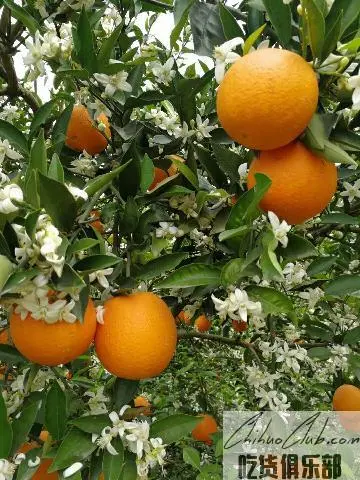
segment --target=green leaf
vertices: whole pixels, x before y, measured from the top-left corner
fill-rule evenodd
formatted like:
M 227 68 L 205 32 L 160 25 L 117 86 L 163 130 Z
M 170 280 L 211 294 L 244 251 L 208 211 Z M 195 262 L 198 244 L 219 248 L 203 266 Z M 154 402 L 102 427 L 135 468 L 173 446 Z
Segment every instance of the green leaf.
M 198 263 L 184 266 L 169 275 L 155 285 L 155 288 L 182 288 L 193 287 L 203 285 L 218 285 L 220 281 L 220 276 L 221 270 L 216 266 Z
M 146 153 L 141 163 L 140 189 L 142 193 L 145 193 L 148 189 L 152 183 L 154 178 L 154 166 L 152 161 L 150 157 L 149 157 Z
M 45 175 L 47 174 L 47 155 L 45 142 L 44 131 L 45 130 L 41 129 L 38 137 L 34 143 L 31 149 L 30 156 L 30 160 L 28 168 L 28 172 L 29 171 L 37 169 L 41 173 Z
M 251 48 L 261 35 L 266 27 L 266 24 L 265 24 L 261 26 L 248 37 L 243 45 L 242 49 L 243 51 L 243 55 L 247 55 L 249 52 Z
M 190 11 L 190 21 L 193 37 L 195 54 L 202 56 L 201 55 L 212 57 L 214 48 L 216 46 L 221 45 L 226 41 L 217 6 L 206 3 L 202 3 L 196 0 Z
M 38 110 L 35 113 L 32 121 L 30 126 L 30 130 L 29 137 L 32 139 L 40 127 L 44 126 L 44 125 L 48 120 L 58 100 L 56 97 L 55 99 L 51 100 L 40 106 Z
M 75 270 L 88 273 L 91 273 L 95 271 L 104 269 L 112 267 L 121 261 L 121 259 L 117 257 L 106 255 L 96 254 L 98 255 L 93 255 L 82 259 L 75 263 L 74 268 Z
M 42 452 L 42 448 L 34 448 L 26 453 L 26 460 L 21 462 L 17 469 L 16 474 L 16 480 L 30 480 L 34 478 L 35 474 L 39 467 L 35 461 L 37 457 L 41 458 Z M 28 461 L 31 460 L 35 463 L 35 467 L 29 467 Z
M 285 47 L 289 45 L 291 39 L 292 33 L 292 28 L 291 24 L 292 18 L 290 5 L 285 5 L 283 0 L 263 0 L 263 3 L 270 20 L 281 43 Z
M 113 50 L 117 43 L 120 35 L 122 31 L 123 27 L 122 23 L 116 27 L 108 38 L 105 39 L 101 47 L 97 56 L 97 62 L 99 66 L 98 72 L 99 70 L 100 72 L 103 66 L 108 66 L 110 60 L 112 55 Z
M 172 163 L 176 166 L 179 171 L 192 185 L 195 189 L 197 189 L 199 185 L 198 179 L 196 174 L 183 162 L 174 158 L 172 158 Z
M 321 59 L 325 36 L 325 20 L 323 14 L 318 6 L 314 0 L 303 0 L 303 3 L 302 3 L 304 11 L 303 16 L 306 22 L 310 45 L 312 52 L 314 58 Z
M 288 236 L 288 244 L 286 248 L 280 248 L 279 252 L 283 258 L 290 260 L 301 259 L 319 255 L 317 250 L 310 241 L 298 235 L 290 234 Z
M 113 455 L 106 451 L 104 452 L 103 461 L 103 470 L 104 480 L 120 480 L 123 468 L 124 460 L 124 448 L 121 439 L 118 437 L 112 441 L 112 445 L 118 453 L 118 455 Z
M 220 168 L 218 164 L 214 160 L 209 150 L 204 148 L 201 144 L 195 146 L 195 150 L 197 154 L 198 159 L 202 166 L 206 171 L 210 179 L 218 188 L 227 184 L 227 179 L 223 172 Z
M 95 52 L 94 34 L 91 26 L 89 20 L 87 13 L 83 6 L 77 25 L 78 57 L 80 63 L 89 73 L 93 73 L 97 71 L 97 60 Z
M 120 480 L 137 480 L 138 476 L 137 473 L 136 456 L 132 453 L 128 451 L 125 451 L 125 462 L 124 466 Z
M 360 152 L 360 135 L 354 132 L 346 130 L 342 131 L 334 131 L 331 138 L 334 141 L 345 150 L 351 152 Z
M 73 109 L 73 103 L 70 103 L 62 112 L 57 120 L 53 129 L 52 136 L 52 140 L 55 148 L 55 152 L 59 155 L 61 151 L 65 142 L 67 129 L 68 125 Z
M 137 203 L 133 197 L 128 197 L 125 206 L 124 211 L 119 227 L 123 235 L 133 233 L 136 229 L 138 225 L 139 219 L 139 209 Z
M 360 223 L 360 217 L 354 217 L 350 215 L 342 213 L 332 213 L 328 214 L 322 215 L 320 219 L 322 224 L 332 224 L 353 225 L 359 225 Z
M 21 284 L 30 280 L 40 273 L 39 269 L 34 268 L 26 271 L 17 271 L 12 274 L 8 279 L 6 283 L 1 292 L 2 295 L 9 293 L 14 289 L 18 288 Z
M 108 415 L 104 414 L 99 414 L 97 415 L 90 415 L 82 417 L 76 419 L 71 421 L 71 424 L 84 432 L 89 433 L 100 434 L 103 429 L 107 426 L 109 426 L 110 422 Z
M 325 141 L 325 146 L 323 151 L 314 151 L 316 153 L 330 162 L 334 163 L 338 163 L 352 165 L 357 165 L 356 161 L 342 148 L 334 143 L 328 140 Z
M 61 277 L 54 279 L 54 286 L 59 290 L 66 292 L 72 293 L 76 289 L 80 290 L 84 288 L 86 284 L 82 278 L 75 271 L 69 264 L 65 263 L 63 269 Z
M 64 175 L 64 170 L 61 162 L 57 154 L 54 154 L 49 167 L 48 173 L 48 177 L 53 179 L 63 184 L 65 180 Z
M 171 48 L 174 48 L 178 39 L 179 39 L 180 35 L 188 20 L 189 12 L 195 0 L 175 0 L 174 9 L 175 25 L 171 33 L 170 38 L 170 44 Z
M 315 358 L 323 361 L 328 360 L 331 356 L 331 352 L 328 348 L 324 347 L 314 347 L 308 350 L 308 357 L 311 358 Z
M 74 427 L 70 431 L 63 440 L 58 449 L 53 462 L 49 470 L 49 473 L 62 469 L 64 469 L 76 462 L 81 462 L 87 459 L 97 447 L 96 443 L 93 443 L 91 435 L 84 432 Z
M 27 361 L 20 353 L 16 348 L 9 345 L 1 344 L 0 345 L 0 361 L 8 365 L 14 365 L 22 363 L 26 363 Z
M 325 341 L 330 341 L 332 340 L 334 335 L 333 334 L 329 329 L 326 329 L 317 325 L 307 325 L 306 328 L 306 334 L 310 336 L 313 339 L 319 339 Z
M 329 24 L 326 20 L 326 32 L 325 37 L 322 54 L 322 60 L 327 59 L 330 54 L 334 51 L 340 38 L 342 26 L 343 18 L 343 12 L 341 11 L 334 24 Z
M 76 217 L 77 209 L 76 201 L 64 184 L 45 176 L 39 173 L 39 185 L 41 206 L 43 207 L 52 219 L 55 226 L 62 230 L 68 231 L 72 229 Z
M 38 209 L 40 208 L 40 198 L 38 192 L 38 175 L 36 170 L 29 170 L 30 174 L 26 175 L 25 184 L 25 200 L 31 205 L 35 208 Z
M 230 178 L 231 182 L 239 182 L 239 176 L 238 169 L 241 164 L 245 163 L 245 159 L 240 155 L 219 144 L 213 142 L 212 144 L 213 152 L 215 156 L 217 164 L 222 171 Z
M 289 313 L 293 311 L 293 306 L 291 301 L 289 297 L 279 291 L 272 288 L 266 287 L 251 286 L 246 289 L 251 298 L 253 298 L 261 302 L 264 314 L 272 314 Z
M 166 95 L 160 92 L 156 91 L 147 91 L 136 97 L 130 97 L 126 100 L 125 107 L 126 108 L 142 107 L 146 105 L 153 105 L 165 100 L 171 100 L 173 97 L 173 95 Z
M 182 261 L 188 257 L 188 253 L 179 252 L 166 255 L 160 257 L 150 261 L 141 267 L 140 271 L 135 274 L 136 279 L 143 280 L 150 280 L 168 271 L 175 269 Z
M 20 415 L 15 418 L 12 423 L 13 437 L 11 452 L 11 455 L 14 455 L 18 450 L 20 446 L 26 442 L 29 433 L 35 422 L 38 413 L 41 406 L 41 400 L 31 403 L 20 411 Z
M 45 413 L 45 423 L 48 430 L 54 440 L 61 440 L 65 434 L 66 428 L 67 417 L 66 402 L 66 398 L 65 394 L 60 387 L 57 381 L 54 381 L 46 396 Z
M 235 238 L 237 238 L 245 236 L 250 230 L 251 229 L 247 226 L 244 225 L 233 229 L 227 230 L 224 231 L 219 234 L 219 240 L 220 242 Z
M 345 275 L 337 278 L 327 283 L 325 289 L 325 293 L 328 295 L 340 296 L 340 297 L 351 294 L 360 290 L 360 276 L 356 275 Z
M 324 122 L 319 114 L 315 114 L 312 119 L 306 130 L 305 135 L 303 141 L 309 148 L 317 150 L 324 150 L 325 146 L 325 142 L 327 139 Z
M 102 175 L 98 176 L 87 183 L 85 189 L 86 193 L 90 196 L 94 195 L 97 192 L 115 179 L 131 162 L 130 160 L 122 165 L 121 165 L 110 172 Z
M 243 33 L 240 27 L 235 18 L 229 10 L 224 4 L 220 3 L 218 5 L 220 17 L 224 35 L 227 41 L 237 37 L 243 37 Z
M 309 265 L 307 269 L 307 273 L 309 276 L 313 276 L 323 272 L 327 273 L 330 269 L 337 261 L 337 257 L 333 256 L 329 256 L 327 257 L 323 257 L 316 259 Z
M 99 244 L 99 240 L 91 238 L 83 238 L 69 245 L 67 252 L 68 256 L 78 252 L 87 250 L 93 247 L 98 244 Z
M 259 173 L 255 174 L 256 184 L 253 188 L 241 196 L 235 205 L 232 207 L 230 215 L 226 225 L 226 229 L 234 229 L 253 219 L 258 212 L 258 205 L 261 200 L 271 185 L 271 180 L 265 175 Z
M 337 21 L 337 20 L 342 13 L 343 15 L 342 22 L 341 26 L 340 37 L 341 38 L 343 34 L 347 29 L 356 19 L 359 15 L 360 11 L 360 3 L 356 0 L 335 0 L 327 18 L 327 25 L 329 25 L 329 31 Z
M 353 345 L 359 342 L 360 342 L 360 326 L 358 326 L 346 332 L 345 337 L 344 335 L 343 343 L 349 345 Z
M 4 255 L 0 255 L 0 292 L 8 280 L 14 269 L 15 265 L 10 261 L 8 257 Z
M 1 390 L 0 391 L 0 433 L 1 431 L 0 440 L 0 458 L 5 459 L 9 456 L 11 449 L 13 438 L 13 433 L 11 425 L 8 419 L 7 411 L 4 399 L 3 398 Z
M 283 276 L 282 269 L 273 250 L 276 248 L 277 243 L 272 232 L 268 232 L 264 237 L 262 241 L 263 247 L 263 251 L 260 257 L 260 266 L 263 273 L 264 279 L 268 281 L 283 281 Z
M 27 28 L 32 35 L 35 35 L 36 31 L 40 30 L 40 27 L 38 23 L 28 10 L 18 5 L 12 0 L 3 0 L 3 4 L 8 7 L 11 11 L 12 16 L 15 18 Z
M 176 442 L 182 439 L 191 433 L 194 429 L 202 420 L 202 418 L 183 414 L 176 414 L 154 422 L 150 428 L 150 437 L 155 438 L 159 437 L 162 438 L 164 444 L 168 444 Z
M 137 392 L 139 387 L 139 380 L 130 380 L 119 378 L 117 378 L 114 385 L 113 395 L 113 399 L 115 408 L 120 409 L 127 404 L 133 399 Z
M 6 139 L 24 155 L 28 155 L 29 151 L 26 137 L 25 137 L 21 131 L 11 124 L 3 120 L 0 120 L 0 138 Z
M 253 264 L 249 265 L 241 258 L 235 258 L 226 263 L 222 269 L 221 274 L 221 284 L 226 286 L 229 285 L 236 284 L 241 278 L 245 277 L 259 275 L 259 270 L 257 266 Z
M 201 462 L 200 453 L 195 448 L 191 447 L 184 447 L 183 450 L 183 461 L 188 464 L 192 466 L 194 468 L 198 470 L 200 470 L 200 466 Z

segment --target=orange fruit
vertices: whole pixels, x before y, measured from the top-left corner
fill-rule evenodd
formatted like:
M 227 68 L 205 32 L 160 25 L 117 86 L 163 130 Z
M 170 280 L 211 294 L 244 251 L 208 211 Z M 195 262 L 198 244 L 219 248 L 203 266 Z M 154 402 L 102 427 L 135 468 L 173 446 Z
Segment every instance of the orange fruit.
M 217 95 L 217 110 L 219 121 L 224 129 L 232 139 L 249 148 L 260 150 L 266 150 L 278 148 L 291 142 L 304 131 L 311 119 L 317 107 L 319 92 L 317 78 L 311 66 L 299 55 L 287 50 L 270 48 L 255 51 L 238 59 L 227 72 L 219 87 Z
M 4 329 L 0 331 L 0 344 L 9 344 L 9 333 L 7 328 L 4 328 Z
M 216 433 L 218 429 L 216 421 L 213 416 L 207 414 L 201 415 L 203 419 L 195 428 L 192 432 L 192 436 L 195 440 L 203 442 L 209 445 L 213 444 L 210 435 Z
M 144 409 L 143 414 L 148 416 L 151 415 L 151 404 L 147 398 L 143 396 L 139 396 L 134 399 L 134 403 L 135 407 L 144 407 L 147 409 Z
M 184 311 L 180 311 L 176 318 L 177 318 L 177 320 L 187 325 L 189 325 L 191 320 L 190 316 Z
M 158 184 L 167 178 L 168 178 L 168 173 L 163 170 L 157 167 L 155 167 L 154 170 L 154 178 L 152 183 L 148 189 L 150 191 L 154 189 Z
M 61 321 L 51 324 L 49 324 L 42 320 L 36 320 L 29 314 L 23 321 L 18 314 L 13 312 L 10 319 L 10 330 L 13 341 L 16 347 L 28 360 L 41 365 L 53 366 L 68 363 L 87 351 L 93 341 L 96 329 L 96 311 L 92 300 L 90 300 L 87 307 L 83 324 L 78 321 L 72 324 Z
M 130 295 L 115 297 L 104 303 L 104 324 L 98 324 L 95 339 L 95 346 L 98 357 L 105 368 L 115 376 L 126 379 L 135 380 L 156 376 L 166 369 L 175 352 L 177 340 L 177 332 L 174 317 L 165 302 L 155 294 L 148 292 L 137 292 Z
M 39 436 L 40 440 L 43 440 L 41 441 L 46 442 L 49 436 L 49 432 L 46 430 L 42 430 Z
M 83 105 L 75 105 L 73 109 L 67 129 L 66 138 L 66 145 L 73 150 L 81 152 L 85 150 L 88 154 L 93 155 L 100 153 L 107 147 L 108 143 L 107 138 L 111 137 L 110 125 L 108 119 L 105 114 L 101 114 L 96 118 L 97 122 L 103 123 L 105 126 L 104 134 L 98 129 L 96 124 L 92 119 L 87 108 Z
M 208 331 L 211 327 L 211 323 L 208 319 L 204 314 L 202 314 L 195 320 L 194 325 L 195 329 L 200 332 L 204 332 Z
M 257 158 L 251 163 L 247 184 L 249 189 L 256 185 L 255 174 L 260 173 L 264 174 L 270 178 L 272 183 L 260 203 L 261 208 L 266 211 L 271 211 L 289 224 L 298 224 L 319 214 L 330 202 L 336 190 L 337 182 L 337 170 L 335 165 L 329 162 L 324 158 L 314 154 L 300 142 L 295 142 L 278 149 L 261 152 Z
M 47 473 L 47 471 L 51 465 L 54 459 L 43 459 L 40 464 L 34 475 L 32 476 L 32 480 L 58 480 L 59 477 L 57 472 L 51 473 Z M 36 442 L 32 441 L 33 442 L 27 442 L 22 445 L 17 453 L 22 453 L 26 454 L 31 450 L 40 446 Z
M 99 211 L 100 210 L 92 210 L 90 214 L 91 217 L 95 219 L 89 224 L 102 235 L 104 232 L 104 224 L 100 221 L 100 217 L 101 215 Z
M 333 411 L 339 411 L 339 418 L 340 422 L 345 429 L 355 432 L 360 432 L 360 389 L 353 385 L 349 384 L 343 384 L 335 392 L 333 398 Z
M 247 330 L 248 326 L 247 322 L 243 321 L 232 320 L 232 325 L 234 330 L 241 333 Z

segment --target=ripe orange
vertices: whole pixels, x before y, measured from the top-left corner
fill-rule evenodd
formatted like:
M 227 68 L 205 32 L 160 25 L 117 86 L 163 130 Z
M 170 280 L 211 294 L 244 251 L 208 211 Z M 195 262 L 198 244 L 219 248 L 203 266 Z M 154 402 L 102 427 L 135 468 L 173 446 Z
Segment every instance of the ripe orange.
M 287 50 L 270 48 L 258 50 L 240 58 L 229 69 L 219 87 L 217 95 L 217 112 L 220 123 L 230 137 L 246 147 L 259 150 L 266 150 L 281 147 L 291 142 L 303 132 L 310 121 L 317 107 L 319 90 L 316 76 L 311 66 L 300 56 Z
M 166 304 L 159 296 L 149 292 L 139 292 L 126 296 L 115 297 L 105 302 L 104 324 L 98 324 L 95 339 L 95 346 L 98 357 L 101 362 L 108 371 L 118 377 L 132 380 L 147 378 L 159 375 L 169 364 L 175 352 L 177 340 L 177 332 L 174 317 Z
M 248 329 L 248 325 L 247 322 L 243 321 L 232 320 L 232 325 L 234 330 L 240 333 L 245 331 Z
M 101 215 L 99 211 L 100 210 L 92 210 L 90 214 L 91 217 L 95 219 L 89 224 L 102 235 L 104 232 L 104 224 L 100 221 L 100 217 Z
M 298 224 L 320 213 L 328 204 L 336 191 L 337 181 L 337 170 L 335 165 L 316 155 L 308 149 L 300 142 L 295 142 L 278 149 L 269 151 L 263 151 L 251 164 L 248 177 L 248 189 L 252 188 L 256 184 L 255 173 L 263 173 L 272 180 L 272 184 L 260 203 L 261 208 L 266 211 L 271 211 L 290 224 Z
M 51 473 L 47 473 L 47 471 L 51 465 L 53 461 L 52 459 L 43 459 L 35 473 L 31 478 L 34 480 L 58 480 L 59 476 L 57 472 Z M 17 453 L 22 453 L 26 454 L 31 450 L 40 446 L 36 442 L 32 441 L 33 442 L 27 442 L 22 445 Z
M 208 319 L 204 314 L 202 314 L 195 320 L 194 325 L 195 329 L 200 332 L 204 332 L 208 331 L 211 327 L 211 323 Z
M 0 331 L 0 344 L 9 344 L 9 333 L 7 328 L 4 328 L 4 329 Z
M 154 178 L 152 183 L 148 189 L 150 191 L 154 189 L 158 184 L 167 178 L 168 178 L 168 173 L 163 170 L 157 167 L 155 167 L 154 170 Z
M 10 330 L 13 341 L 17 349 L 28 359 L 33 362 L 41 365 L 54 366 L 67 363 L 73 360 L 85 352 L 90 346 L 94 338 L 97 323 L 96 318 L 96 311 L 92 300 L 90 300 L 87 307 L 83 324 L 78 321 L 72 324 L 61 321 L 53 324 L 49 324 L 42 320 L 36 320 L 29 314 L 23 321 L 17 313 L 12 313 L 10 320 Z
M 339 387 L 335 392 L 333 398 L 333 410 L 341 412 L 339 414 L 339 418 L 340 422 L 346 430 L 352 430 L 350 431 L 360 432 L 360 389 L 353 385 L 348 384 L 344 384 Z
M 105 125 L 105 130 L 104 134 L 99 130 L 90 115 L 87 109 L 84 105 L 75 105 L 73 109 L 67 129 L 66 138 L 66 145 L 73 150 L 81 152 L 85 150 L 88 154 L 93 155 L 100 153 L 107 147 L 108 143 L 107 138 L 111 137 L 110 125 L 107 116 L 102 113 L 95 119 Z
M 176 318 L 178 321 L 182 322 L 187 325 L 189 325 L 191 321 L 191 319 L 189 315 L 184 311 L 182 311 L 184 310 L 180 311 Z
M 146 409 L 144 409 L 143 414 L 148 416 L 151 415 L 151 404 L 147 398 L 143 396 L 139 396 L 134 399 L 134 403 L 135 407 L 146 407 Z
M 206 415 L 202 415 L 203 419 L 195 428 L 192 432 L 192 436 L 195 440 L 204 442 L 209 445 L 213 444 L 210 435 L 216 433 L 218 429 L 217 424 L 215 418 L 210 415 L 204 414 Z

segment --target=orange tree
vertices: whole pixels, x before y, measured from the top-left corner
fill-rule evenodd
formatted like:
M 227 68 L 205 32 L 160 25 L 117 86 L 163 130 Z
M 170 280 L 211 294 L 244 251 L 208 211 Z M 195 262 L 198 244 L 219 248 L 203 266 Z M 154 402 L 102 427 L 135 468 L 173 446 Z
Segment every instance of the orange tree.
M 0 358 L 0 478 L 144 479 L 148 478 L 221 479 L 221 419 L 224 409 L 321 410 L 347 408 L 346 392 L 354 392 L 350 410 L 360 410 L 359 300 L 360 282 L 359 236 L 360 180 L 358 173 L 360 112 L 360 4 L 358 0 L 245 0 L 232 7 L 223 2 L 140 0 L 66 0 L 0 0 L 0 297 L 1 307 Z M 158 38 L 165 23 L 175 24 L 164 45 Z

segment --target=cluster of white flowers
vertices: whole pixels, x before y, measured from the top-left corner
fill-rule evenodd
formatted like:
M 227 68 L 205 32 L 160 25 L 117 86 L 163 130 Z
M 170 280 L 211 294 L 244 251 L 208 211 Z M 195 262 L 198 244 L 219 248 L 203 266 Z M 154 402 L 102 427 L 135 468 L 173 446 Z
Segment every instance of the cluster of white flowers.
M 356 198 L 360 198 L 360 179 L 357 179 L 353 185 L 348 182 L 344 181 L 343 183 L 344 191 L 339 194 L 343 197 L 348 197 L 348 201 L 351 202 Z M 360 100 L 359 102 L 359 109 L 360 107 Z
M 105 10 L 104 14 L 101 18 L 100 22 L 102 27 L 106 34 L 111 34 L 111 33 L 117 26 L 121 24 L 122 20 L 122 18 L 120 14 L 116 8 L 114 7 L 109 7 Z
M 14 184 L 8 184 L 1 187 L 0 190 L 0 212 L 4 214 L 8 214 L 13 213 L 18 211 L 19 207 L 17 203 L 23 202 L 23 193 L 21 189 L 18 185 Z M 3 179 L 2 175 L 0 179 Z
M 341 370 L 346 371 L 348 367 L 348 358 L 351 352 L 350 348 L 347 346 L 337 345 L 335 345 L 330 348 L 332 356 L 329 360 L 333 367 L 332 368 L 336 370 Z
M 260 387 L 255 393 L 256 397 L 260 399 L 258 406 L 259 410 L 267 405 L 271 410 L 278 411 L 285 411 L 290 408 L 290 404 L 287 400 L 287 396 L 283 393 L 275 390 L 266 391 L 264 388 Z
M 255 302 L 249 299 L 246 291 L 236 288 L 234 291 L 229 293 L 228 297 L 224 300 L 219 299 L 212 294 L 211 297 L 215 307 L 219 315 L 220 319 L 225 320 L 227 316 L 233 320 L 241 320 L 247 323 L 249 315 L 253 320 L 263 316 L 262 311 L 262 306 L 260 302 Z
M 277 241 L 280 242 L 283 247 L 286 247 L 288 244 L 288 240 L 287 233 L 291 230 L 291 226 L 287 224 L 285 220 L 284 219 L 281 223 L 280 221 L 276 214 L 270 211 L 269 210 L 268 215 L 268 216 L 274 236 Z
M 316 305 L 321 299 L 324 295 L 324 291 L 321 288 L 318 287 L 314 288 L 310 288 L 306 290 L 308 291 L 301 292 L 299 293 L 299 297 L 305 300 L 307 300 L 309 308 L 310 313 L 312 313 L 313 312 Z
M 197 218 L 198 214 L 196 210 L 197 208 L 195 193 L 191 193 L 191 194 L 183 196 L 177 195 L 172 197 L 169 201 L 170 206 L 173 208 L 183 212 L 187 218 Z
M 72 167 L 69 170 L 80 175 L 86 176 L 92 178 L 96 175 L 97 167 L 97 163 L 95 159 L 89 154 L 84 150 L 82 154 L 76 159 L 71 162 Z
M 12 123 L 20 118 L 20 111 L 17 106 L 11 105 L 5 105 L 0 113 L 0 119 L 4 120 L 10 123 Z
M 89 415 L 103 414 L 107 412 L 107 408 L 106 403 L 110 399 L 104 395 L 104 386 L 100 386 L 91 391 L 85 391 L 84 396 L 90 397 L 87 403 L 90 410 Z
M 5 459 L 0 459 L 0 480 L 12 480 L 14 474 L 16 469 L 16 465 L 12 463 Z
M 46 214 L 41 214 L 37 221 L 35 236 L 34 241 L 30 238 L 23 225 L 12 224 L 18 239 L 19 247 L 15 248 L 15 255 L 18 262 L 22 264 L 28 262 L 31 266 L 35 265 L 42 269 L 44 273 L 49 274 L 53 269 L 60 278 L 65 260 L 64 256 L 58 254 L 58 250 L 62 243 L 62 239 L 59 231 L 52 223 L 50 217 Z
M 283 270 L 283 273 L 285 277 L 285 281 L 284 283 L 285 287 L 290 288 L 297 285 L 301 284 L 307 276 L 306 268 L 305 270 L 304 265 L 299 262 L 291 263 L 286 264 Z
M 215 59 L 215 77 L 217 82 L 219 83 L 223 80 L 225 73 L 226 66 L 235 62 L 239 57 L 239 55 L 233 51 L 236 47 L 243 43 L 243 39 L 239 38 L 235 38 L 226 42 L 220 46 L 215 47 L 213 55 Z
M 157 238 L 171 238 L 169 239 L 180 237 L 184 235 L 184 232 L 180 229 L 176 227 L 173 223 L 165 222 L 161 222 L 160 221 L 159 226 L 156 230 L 155 234 Z
M 194 240 L 197 247 L 205 247 L 210 249 L 214 248 L 214 242 L 211 236 L 208 236 L 202 232 L 195 228 L 190 233 L 190 239 Z
M 33 41 L 26 41 L 27 53 L 23 60 L 24 64 L 29 67 L 29 73 L 27 77 L 29 81 L 35 80 L 38 76 L 42 76 L 46 74 L 44 59 L 57 59 L 60 61 L 66 61 L 70 57 L 73 46 L 72 31 L 72 26 L 71 22 L 62 24 L 59 31 L 59 36 L 54 23 L 45 22 L 46 30 L 43 36 L 37 31 Z
M 253 364 L 252 366 L 246 366 L 245 375 L 246 375 L 247 383 L 251 386 L 256 390 L 262 387 L 266 386 L 273 390 L 274 387 L 274 382 L 280 379 L 281 375 L 278 373 L 272 374 L 264 369 L 261 369 L 257 366 Z
M 101 449 L 105 449 L 112 455 L 117 455 L 118 453 L 111 443 L 115 438 L 119 437 L 126 448 L 136 455 L 137 459 L 137 470 L 138 478 L 142 480 L 146 480 L 150 469 L 157 465 L 163 466 L 166 451 L 161 438 L 149 438 L 150 426 L 148 422 L 144 421 L 126 421 L 121 418 L 126 410 L 131 407 L 127 405 L 121 409 L 119 414 L 113 411 L 109 415 L 112 425 L 104 428 L 100 435 L 93 434 L 93 440 Z
M 127 82 L 128 74 L 126 71 L 121 71 L 113 75 L 109 75 L 101 73 L 95 73 L 94 76 L 98 83 L 99 83 L 105 87 L 105 91 L 104 92 L 105 96 L 112 97 L 117 93 L 130 92 L 132 91 L 132 86 Z
M 161 84 L 168 85 L 172 81 L 176 74 L 176 72 L 173 68 L 175 61 L 173 57 L 170 57 L 165 64 L 161 64 L 161 63 L 157 61 L 155 62 L 151 62 L 149 65 L 150 70 L 154 76 L 156 82 Z
M 7 157 L 12 160 L 18 160 L 23 157 L 22 156 L 11 148 L 8 140 L 6 139 L 2 141 L 0 139 L 0 165 L 2 164 L 5 158 L 6 157 Z
M 302 362 L 307 359 L 307 350 L 298 346 L 294 348 L 289 348 L 288 342 L 283 342 L 282 345 L 276 342 L 274 345 L 274 351 L 276 358 L 276 362 L 281 364 L 281 369 L 284 370 L 288 368 L 296 373 L 300 373 L 300 366 L 299 361 Z
M 100 285 L 104 288 L 106 289 L 110 286 L 107 278 L 106 277 L 111 275 L 113 272 L 113 268 L 106 268 L 108 269 L 98 270 L 90 274 L 89 276 L 89 280 L 92 284 L 96 279 Z

